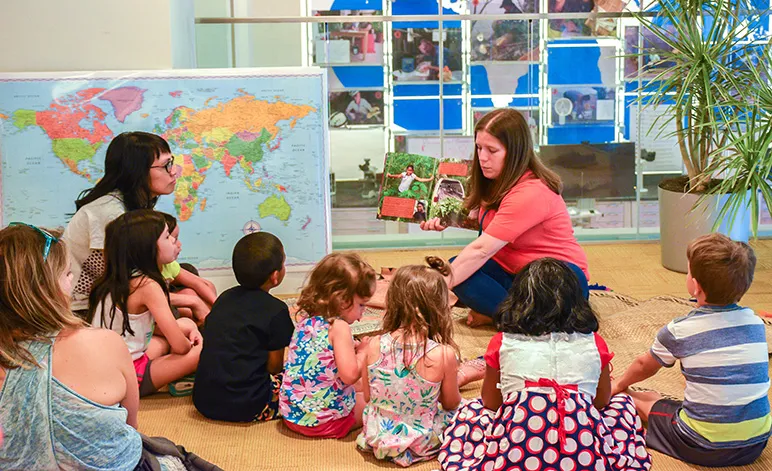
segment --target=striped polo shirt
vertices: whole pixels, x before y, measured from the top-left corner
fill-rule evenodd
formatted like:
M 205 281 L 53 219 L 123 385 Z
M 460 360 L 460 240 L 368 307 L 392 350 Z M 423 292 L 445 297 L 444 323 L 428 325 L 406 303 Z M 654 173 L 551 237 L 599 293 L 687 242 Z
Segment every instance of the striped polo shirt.
M 675 423 L 688 436 L 708 449 L 737 448 L 751 445 L 768 440 L 772 423 L 768 393 L 770 386 L 768 352 L 763 321 L 750 310 L 733 304 L 726 306 L 701 306 L 684 317 L 673 320 L 659 331 L 651 349 L 652 356 L 665 367 L 672 367 L 678 359 L 686 381 L 683 404 Z

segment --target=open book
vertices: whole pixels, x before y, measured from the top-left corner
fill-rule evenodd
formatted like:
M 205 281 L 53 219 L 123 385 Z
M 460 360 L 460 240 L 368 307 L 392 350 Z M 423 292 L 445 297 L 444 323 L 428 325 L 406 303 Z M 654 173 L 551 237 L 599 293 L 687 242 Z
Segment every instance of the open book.
M 383 177 L 381 183 L 377 218 L 382 219 L 418 223 L 439 216 L 443 225 L 472 229 L 478 229 L 478 220 L 469 218 L 469 213 L 464 204 L 467 188 L 468 177 L 472 161 L 455 159 L 437 159 L 422 155 L 397 152 L 386 154 Z

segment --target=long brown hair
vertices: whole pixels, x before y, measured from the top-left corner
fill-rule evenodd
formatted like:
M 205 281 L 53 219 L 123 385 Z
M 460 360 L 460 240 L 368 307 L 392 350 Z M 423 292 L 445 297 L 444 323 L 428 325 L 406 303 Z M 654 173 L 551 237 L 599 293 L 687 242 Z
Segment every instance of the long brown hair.
M 440 344 L 450 346 L 459 354 L 459 349 L 453 340 L 453 328 L 448 301 L 448 287 L 442 276 L 450 274 L 450 266 L 438 257 L 426 257 L 429 266 L 415 265 L 404 266 L 398 269 L 390 283 L 386 298 L 386 310 L 383 321 L 383 329 L 387 332 L 392 333 L 398 330 L 402 331 L 403 343 L 416 342 L 425 353 L 427 341 L 432 340 Z M 406 365 L 411 363 L 405 348 L 403 360 Z
M 322 317 L 326 319 L 337 317 L 341 311 L 350 308 L 356 295 L 363 298 L 370 298 L 375 293 L 376 279 L 375 270 L 357 254 L 351 253 L 333 253 L 324 257 L 312 270 L 307 283 L 302 290 L 297 303 L 300 309 L 309 315 Z
M 487 179 L 482 172 L 476 146 L 474 153 L 473 164 L 469 181 L 469 189 L 465 205 L 471 210 L 483 207 L 497 210 L 504 197 L 519 180 L 529 170 L 556 194 L 562 193 L 562 183 L 560 178 L 556 173 L 545 166 L 534 152 L 530 131 L 527 122 L 521 113 L 513 109 L 505 108 L 491 111 L 481 118 L 475 127 L 475 139 L 479 132 L 485 131 L 500 141 L 506 150 L 504 165 L 500 175 L 495 180 Z
M 131 284 L 133 278 L 142 277 L 156 282 L 162 289 L 168 301 L 168 289 L 158 264 L 158 240 L 167 227 L 163 214 L 146 208 L 127 212 L 118 217 L 106 226 L 104 247 L 105 271 L 94 283 L 89 298 L 89 305 L 86 321 L 92 323 L 96 313 L 97 306 L 101 306 L 101 326 L 112 330 L 118 308 L 122 313 L 121 335 L 134 333 L 129 323 L 128 300 L 133 291 Z M 109 313 L 106 300 L 109 295 L 111 299 Z
M 0 366 L 5 369 L 26 368 L 39 366 L 31 354 L 21 343 L 30 340 L 48 341 L 49 337 L 64 329 L 84 327 L 84 322 L 74 315 L 70 309 L 69 295 L 62 292 L 59 282 L 60 276 L 67 270 L 68 254 L 63 242 L 52 240 L 47 259 L 42 260 L 46 239 L 44 235 L 31 227 L 19 225 L 7 227 L 0 232 Z M 61 231 L 47 230 L 53 237 L 60 238 Z

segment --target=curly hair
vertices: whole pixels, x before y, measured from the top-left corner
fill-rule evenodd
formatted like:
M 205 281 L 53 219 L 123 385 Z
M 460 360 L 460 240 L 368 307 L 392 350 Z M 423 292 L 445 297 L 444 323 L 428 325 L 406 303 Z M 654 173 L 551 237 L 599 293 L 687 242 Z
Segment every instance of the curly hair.
M 302 290 L 297 303 L 301 310 L 310 315 L 317 315 L 327 319 L 337 317 L 342 311 L 351 307 L 355 295 L 364 298 L 369 298 L 375 293 L 376 277 L 375 270 L 358 255 L 353 253 L 333 253 L 324 257 L 312 270 L 307 283 Z
M 564 332 L 569 334 L 577 332 L 587 334 L 598 331 L 599 326 L 597 318 L 584 294 L 576 274 L 564 262 L 551 258 L 543 258 L 534 261 L 525 266 L 516 276 L 505 300 L 499 307 L 495 321 L 500 332 L 537 336 L 555 332 Z
M 401 329 L 403 342 L 417 342 L 425 353 L 427 340 L 432 340 L 440 344 L 450 346 L 460 355 L 459 349 L 453 340 L 453 325 L 450 314 L 449 297 L 449 289 L 443 277 L 450 275 L 450 267 L 445 261 L 437 257 L 426 257 L 426 261 L 429 266 L 417 265 L 404 266 L 398 269 L 390 283 L 386 298 L 386 311 L 383 321 L 383 329 L 390 334 Z M 404 364 L 412 363 L 408 357 L 408 350 L 404 350 Z

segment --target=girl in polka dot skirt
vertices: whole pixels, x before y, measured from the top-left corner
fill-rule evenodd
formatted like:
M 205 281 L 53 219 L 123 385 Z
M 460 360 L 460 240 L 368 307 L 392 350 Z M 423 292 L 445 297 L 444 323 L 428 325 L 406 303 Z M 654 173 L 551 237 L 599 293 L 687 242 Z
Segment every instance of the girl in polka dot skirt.
M 445 432 L 439 460 L 444 470 L 495 470 L 516 469 L 530 471 L 620 470 L 649 469 L 652 461 L 646 449 L 642 424 L 631 398 L 623 393 L 610 398 L 610 362 L 613 356 L 602 337 L 597 334 L 598 321 L 582 292 L 577 277 L 567 265 L 554 259 L 541 259 L 530 263 L 517 274 L 507 299 L 499 307 L 497 322 L 499 332 L 490 342 L 485 358 L 487 366 L 480 400 L 470 402 L 460 409 Z

